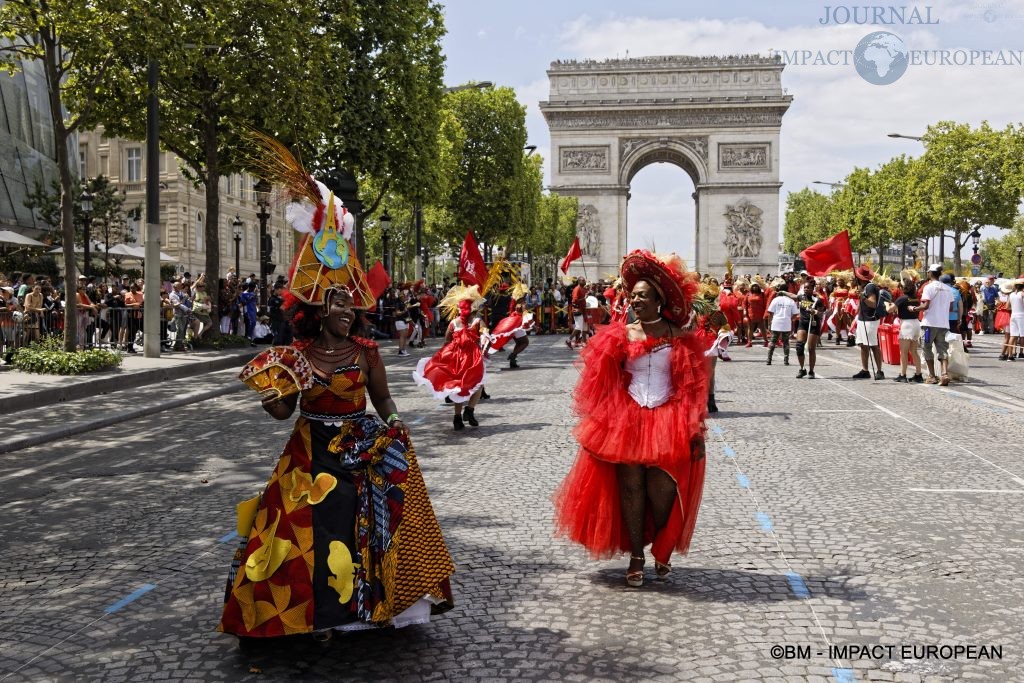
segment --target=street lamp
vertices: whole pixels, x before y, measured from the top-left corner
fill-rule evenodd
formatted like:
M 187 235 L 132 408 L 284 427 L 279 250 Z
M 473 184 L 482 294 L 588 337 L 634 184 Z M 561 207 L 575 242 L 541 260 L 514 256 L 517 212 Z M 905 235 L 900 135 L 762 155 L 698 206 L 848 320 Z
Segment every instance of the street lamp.
M 980 231 L 976 227 L 975 230 L 969 234 L 972 241 L 973 254 L 977 254 L 979 250 L 979 245 L 981 237 Z
M 235 267 L 236 277 L 240 279 L 240 245 L 242 238 L 242 232 L 243 224 L 238 215 L 237 215 L 232 223 L 233 231 L 233 237 L 235 244 Z
M 1016 246 L 1017 262 L 1017 274 L 1019 278 L 1021 275 L 1021 268 L 1022 254 L 1024 254 L 1024 246 Z
M 90 234 L 94 194 L 93 196 L 86 187 L 79 197 L 80 207 L 83 214 L 84 236 L 84 267 L 83 274 L 88 278 L 90 274 Z
M 833 187 L 842 187 L 844 183 L 836 182 L 830 182 L 824 181 L 816 180 L 811 183 L 816 184 L 827 185 Z
M 255 192 L 259 209 L 257 216 L 259 223 L 259 257 L 259 300 L 261 308 L 266 305 L 267 297 L 267 287 L 268 265 L 273 242 L 267 232 L 268 222 L 270 215 L 270 198 L 272 186 L 269 182 L 261 178 L 253 187 Z
M 897 138 L 908 139 L 922 142 L 923 138 L 919 136 L 913 136 L 905 135 L 897 133 L 890 133 L 886 135 L 891 138 Z
M 524 147 L 525 152 L 526 150 L 527 152 L 527 157 L 531 156 L 536 150 L 537 149 L 537 145 L 529 144 Z
M 389 246 L 389 232 L 391 225 L 391 217 L 385 207 L 383 214 L 379 218 L 381 231 L 382 247 L 382 259 L 385 271 L 389 278 L 391 273 L 390 265 Z

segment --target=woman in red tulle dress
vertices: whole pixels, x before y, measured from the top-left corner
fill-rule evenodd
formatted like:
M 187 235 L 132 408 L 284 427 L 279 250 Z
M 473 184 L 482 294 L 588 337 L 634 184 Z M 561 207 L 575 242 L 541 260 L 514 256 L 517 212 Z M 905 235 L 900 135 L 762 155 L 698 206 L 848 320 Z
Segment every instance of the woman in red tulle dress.
M 696 279 L 685 273 L 679 256 L 657 257 L 642 249 L 628 254 L 621 269 L 637 322 L 610 324 L 591 340 L 581 355 L 581 377 L 576 388 L 574 409 L 580 420 L 573 433 L 581 446 L 575 463 L 555 496 L 558 532 L 585 546 L 593 556 L 604 559 L 625 551 L 631 554 L 625 582 L 635 588 L 643 585 L 646 544 L 650 544 L 658 577 L 669 574 L 671 552 L 686 553 L 694 530 L 704 479 L 704 437 L 708 381 L 704 350 L 699 340 L 679 327 L 689 319 L 691 304 L 698 287 Z
M 480 424 L 475 416 L 475 408 L 480 398 L 486 379 L 484 359 L 480 343 L 482 319 L 474 314 L 475 306 L 483 300 L 476 286 L 466 288 L 456 284 L 441 303 L 441 308 L 453 315 L 446 332 L 444 345 L 430 358 L 421 358 L 412 377 L 418 384 L 428 387 L 436 399 L 442 399 L 454 403 L 454 430 L 462 430 L 466 423 L 476 428 Z

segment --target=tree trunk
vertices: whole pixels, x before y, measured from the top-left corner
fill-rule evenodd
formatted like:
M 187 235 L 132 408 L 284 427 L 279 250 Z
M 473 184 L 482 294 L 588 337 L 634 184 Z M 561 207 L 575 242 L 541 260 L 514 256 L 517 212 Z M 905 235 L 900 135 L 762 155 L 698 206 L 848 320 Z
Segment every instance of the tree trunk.
M 219 157 L 217 127 L 217 118 L 214 112 L 207 111 L 204 135 L 206 216 L 204 229 L 206 245 L 205 269 L 207 284 L 207 293 L 210 298 L 213 327 L 209 333 L 213 338 L 220 335 L 220 307 L 228 302 L 220 302 L 220 275 L 219 194 Z
M 954 270 L 954 277 L 960 276 L 962 264 L 961 251 L 962 246 L 960 242 L 960 238 L 962 234 L 962 231 L 954 231 L 954 252 L 953 256 Z
M 47 91 L 54 134 L 60 189 L 60 219 L 64 262 L 65 298 L 65 318 L 64 347 L 66 351 L 75 351 L 79 342 L 77 332 L 77 295 L 76 262 L 74 250 L 75 235 L 73 209 L 73 182 L 67 145 L 69 133 L 65 126 L 60 93 L 61 86 L 57 66 L 57 38 L 47 29 L 39 32 L 44 51 L 43 59 L 47 80 Z

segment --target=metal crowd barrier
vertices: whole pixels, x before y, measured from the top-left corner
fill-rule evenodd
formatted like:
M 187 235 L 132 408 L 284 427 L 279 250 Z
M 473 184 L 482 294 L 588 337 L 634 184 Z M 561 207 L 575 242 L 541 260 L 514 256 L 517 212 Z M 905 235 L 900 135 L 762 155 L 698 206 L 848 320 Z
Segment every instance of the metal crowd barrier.
M 77 311 L 79 344 L 86 348 L 124 349 L 132 346 L 141 351 L 143 320 L 143 312 L 141 308 L 105 308 L 96 313 L 81 310 Z M 65 318 L 64 310 L 29 312 L 0 310 L 0 354 L 5 355 L 47 337 L 63 337 Z M 160 335 L 162 344 L 167 345 L 173 341 L 175 324 L 165 310 L 160 320 Z

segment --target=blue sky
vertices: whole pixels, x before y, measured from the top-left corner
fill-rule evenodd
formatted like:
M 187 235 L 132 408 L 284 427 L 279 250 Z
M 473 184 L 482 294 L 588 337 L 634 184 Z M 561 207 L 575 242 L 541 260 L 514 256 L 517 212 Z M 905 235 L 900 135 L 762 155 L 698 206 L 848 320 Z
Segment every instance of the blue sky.
M 447 85 L 487 80 L 514 88 L 527 109 L 528 140 L 550 161 L 549 136 L 536 102 L 547 98 L 547 67 L 553 59 L 688 54 L 768 53 L 770 49 L 805 50 L 852 49 L 862 37 L 874 30 L 888 30 L 899 35 L 910 49 L 1024 50 L 1024 2 L 1017 0 L 945 0 L 881 2 L 930 12 L 937 25 L 880 26 L 819 24 L 827 6 L 835 7 L 841 3 L 812 0 L 798 2 L 655 0 L 619 2 L 451 0 L 444 3 L 447 35 L 444 41 Z M 783 120 L 781 150 L 782 204 L 787 192 L 802 189 L 815 180 L 838 181 L 855 166 L 874 167 L 899 153 L 918 154 L 921 148 L 915 141 L 887 139 L 886 133 L 920 134 L 928 123 L 948 119 L 1001 126 L 1021 120 L 1020 102 L 1024 102 L 1024 66 L 911 66 L 900 80 L 886 87 L 867 84 L 851 66 L 787 65 L 782 82 L 795 101 Z M 681 170 L 663 163 L 646 167 L 634 179 L 631 190 L 629 247 L 655 247 L 693 256 L 693 183 Z

